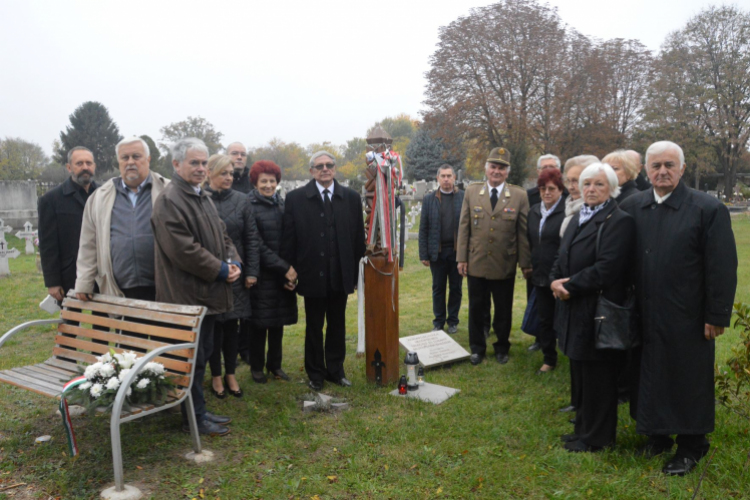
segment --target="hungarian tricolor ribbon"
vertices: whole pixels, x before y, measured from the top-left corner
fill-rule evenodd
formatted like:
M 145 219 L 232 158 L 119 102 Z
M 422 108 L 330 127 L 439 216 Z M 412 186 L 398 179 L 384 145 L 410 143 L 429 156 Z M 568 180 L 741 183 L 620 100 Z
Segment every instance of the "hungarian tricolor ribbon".
M 64 385 L 60 397 L 60 403 L 59 410 L 62 418 L 68 444 L 69 456 L 72 457 L 78 455 L 78 449 L 73 427 L 72 422 L 70 418 L 68 406 L 65 396 L 66 392 L 73 389 L 86 382 L 87 380 L 85 376 L 81 376 L 71 380 Z

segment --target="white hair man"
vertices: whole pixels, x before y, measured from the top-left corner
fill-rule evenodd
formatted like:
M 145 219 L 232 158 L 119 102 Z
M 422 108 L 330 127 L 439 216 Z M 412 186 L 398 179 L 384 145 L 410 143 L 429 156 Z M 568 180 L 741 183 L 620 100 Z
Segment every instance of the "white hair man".
M 686 475 L 710 449 L 706 435 L 715 429 L 714 369 L 715 339 L 729 326 L 737 283 L 737 251 L 728 209 L 715 198 L 690 188 L 681 179 L 686 167 L 683 150 L 674 142 L 660 141 L 651 145 L 646 152 L 646 171 L 653 187 L 630 197 L 620 206 L 635 218 L 637 231 L 635 275 L 642 323 L 643 341 L 637 404 L 630 407 L 637 421 L 637 432 L 649 436 L 642 452 L 651 456 L 670 451 L 676 440 L 677 452 L 664 466 L 663 472 L 668 475 Z
M 151 220 L 155 241 L 155 265 L 156 299 L 160 302 L 206 306 L 207 311 L 201 327 L 191 392 L 199 433 L 210 435 L 226 435 L 230 430 L 224 425 L 230 422 L 231 418 L 215 415 L 207 411 L 202 388 L 206 363 L 213 351 L 213 329 L 217 316 L 232 309 L 233 299 L 231 284 L 241 277 L 241 260 L 207 191 L 202 188 L 208 173 L 208 150 L 202 140 L 187 137 L 177 142 L 171 149 L 175 174 L 172 180 L 155 202 Z M 186 409 L 183 403 L 183 430 L 189 431 Z
M 154 301 L 156 296 L 154 272 L 154 239 L 150 221 L 154 202 L 169 181 L 157 173 L 150 171 L 150 153 L 147 143 L 138 136 L 121 140 L 115 148 L 120 174 L 99 188 L 87 203 L 84 213 L 77 264 L 76 295 L 81 300 L 89 300 L 96 283 L 101 292 L 108 295 Z

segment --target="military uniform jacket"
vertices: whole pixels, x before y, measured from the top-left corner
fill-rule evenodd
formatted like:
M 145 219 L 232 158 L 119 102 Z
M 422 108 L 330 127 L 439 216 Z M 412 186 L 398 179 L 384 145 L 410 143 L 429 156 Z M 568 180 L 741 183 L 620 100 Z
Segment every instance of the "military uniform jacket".
M 517 264 L 522 268 L 531 268 L 530 250 L 527 232 L 527 222 L 529 207 L 526 191 L 519 187 L 506 183 L 493 211 L 489 191 L 485 182 L 470 185 L 466 190 L 461 211 L 457 240 L 457 262 L 468 262 L 468 272 L 470 276 L 496 280 L 514 278 Z
M 726 207 L 712 196 L 689 188 L 681 181 L 670 196 L 660 205 L 655 202 L 653 188 L 630 197 L 622 203 L 622 209 L 632 215 L 636 223 L 636 269 L 637 296 L 641 314 L 643 340 L 638 403 L 637 432 L 641 434 L 705 434 L 714 431 L 714 358 L 715 340 L 705 340 L 704 325 L 729 326 L 737 283 L 737 254 L 729 213 Z

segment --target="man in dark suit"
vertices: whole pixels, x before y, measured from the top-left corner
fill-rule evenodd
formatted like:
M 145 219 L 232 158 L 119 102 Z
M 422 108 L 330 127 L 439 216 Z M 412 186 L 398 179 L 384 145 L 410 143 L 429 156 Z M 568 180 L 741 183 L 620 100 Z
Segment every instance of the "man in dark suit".
M 66 168 L 71 175 L 67 180 L 41 197 L 38 202 L 40 254 L 45 284 L 50 295 L 60 302 L 70 289 L 74 288 L 76 279 L 76 265 L 84 208 L 87 200 L 97 187 L 94 178 L 96 167 L 92 152 L 83 146 L 73 147 L 68 153 Z
M 546 154 L 539 157 L 537 161 L 537 174 L 548 168 L 555 168 L 560 171 L 561 165 L 560 159 L 556 156 L 551 154 Z M 538 186 L 535 186 L 527 190 L 527 194 L 529 202 L 529 208 L 541 202 L 541 198 Z M 564 195 L 563 198 L 567 196 L 567 191 L 564 191 Z
M 345 387 L 352 385 L 344 373 L 345 347 L 345 312 L 348 295 L 353 293 L 357 283 L 359 262 L 365 251 L 365 240 L 361 198 L 357 192 L 335 182 L 335 157 L 324 150 L 311 155 L 310 172 L 313 178 L 308 184 L 289 193 L 286 198 L 282 244 L 279 255 L 298 271 L 298 283 L 291 283 L 287 286 L 303 296 L 306 315 L 305 368 L 310 381 L 309 386 L 316 391 L 321 390 L 326 379 Z M 323 335 L 323 323 L 327 324 L 324 344 Z

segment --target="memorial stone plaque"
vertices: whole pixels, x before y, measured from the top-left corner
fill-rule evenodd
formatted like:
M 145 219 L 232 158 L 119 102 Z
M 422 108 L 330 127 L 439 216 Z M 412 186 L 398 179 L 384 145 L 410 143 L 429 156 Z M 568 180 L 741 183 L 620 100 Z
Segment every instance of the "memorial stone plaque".
M 408 351 L 416 351 L 418 355 L 420 362 L 425 368 L 429 368 L 440 365 L 468 359 L 471 355 L 464 348 L 443 331 L 439 330 L 407 337 L 400 338 L 399 343 Z

